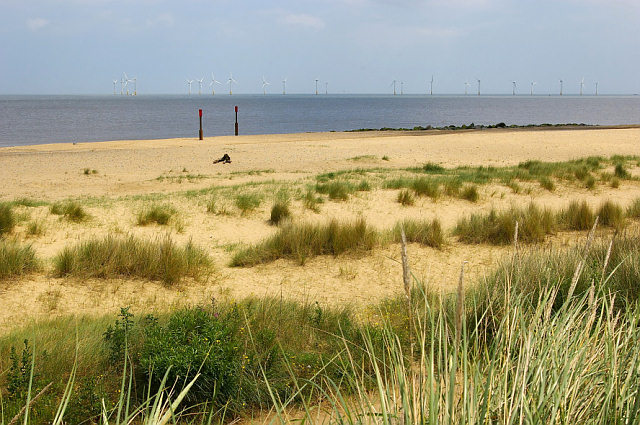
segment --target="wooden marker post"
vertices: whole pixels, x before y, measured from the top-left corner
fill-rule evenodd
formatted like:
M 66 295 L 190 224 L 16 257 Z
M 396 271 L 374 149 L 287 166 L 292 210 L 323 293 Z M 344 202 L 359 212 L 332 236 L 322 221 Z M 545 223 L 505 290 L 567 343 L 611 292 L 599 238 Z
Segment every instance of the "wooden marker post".
M 239 132 L 238 119 L 238 106 L 235 106 L 235 136 L 238 136 Z
M 202 119 L 202 109 L 199 109 L 199 120 L 200 124 L 199 135 L 199 140 L 203 140 L 203 136 Z

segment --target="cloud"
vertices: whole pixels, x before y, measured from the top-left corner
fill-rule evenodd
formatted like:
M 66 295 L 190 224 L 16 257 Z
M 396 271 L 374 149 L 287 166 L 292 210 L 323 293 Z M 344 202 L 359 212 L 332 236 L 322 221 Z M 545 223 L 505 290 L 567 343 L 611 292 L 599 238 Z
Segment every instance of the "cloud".
M 281 22 L 292 26 L 304 27 L 314 29 L 321 29 L 325 27 L 325 24 L 323 20 L 317 17 L 311 15 L 305 14 L 287 14 L 280 19 Z
M 32 31 L 37 31 L 43 28 L 49 24 L 49 21 L 43 18 L 33 18 L 27 19 L 26 24 L 27 28 Z

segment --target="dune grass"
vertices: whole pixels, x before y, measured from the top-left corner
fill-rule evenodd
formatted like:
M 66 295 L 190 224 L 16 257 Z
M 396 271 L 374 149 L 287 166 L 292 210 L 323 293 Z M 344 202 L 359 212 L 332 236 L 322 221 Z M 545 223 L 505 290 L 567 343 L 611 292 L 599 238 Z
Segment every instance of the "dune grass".
M 437 181 L 427 178 L 417 178 L 412 182 L 411 187 L 416 195 L 417 196 L 426 196 L 435 200 L 441 195 L 439 185 Z
M 320 206 L 324 201 L 322 197 L 316 196 L 315 191 L 311 189 L 308 189 L 303 196 L 302 200 L 304 207 L 316 213 L 320 213 Z
M 342 222 L 333 220 L 326 224 L 294 223 L 288 223 L 282 226 L 276 234 L 257 244 L 244 249 L 235 254 L 230 265 L 234 267 L 245 267 L 274 261 L 280 258 L 287 258 L 296 260 L 300 264 L 304 264 L 306 260 L 318 255 L 338 255 L 349 252 L 359 252 L 371 250 L 378 242 L 378 233 L 368 225 L 363 218 L 352 222 Z
M 270 217 L 269 222 L 274 225 L 279 225 L 283 221 L 291 217 L 291 212 L 289 206 L 289 201 L 285 199 L 277 199 L 274 203 L 271 209 Z
M 4 280 L 18 277 L 38 270 L 40 263 L 33 248 L 29 245 L 25 245 L 13 240 L 4 238 L 0 240 L 0 280 Z
M 478 201 L 480 197 L 477 185 L 473 184 L 467 186 L 463 188 L 459 194 L 460 198 L 474 203 Z
M 142 226 L 146 226 L 154 223 L 160 225 L 167 225 L 172 218 L 177 214 L 177 210 L 172 205 L 166 204 L 155 204 L 148 205 L 142 208 L 137 214 L 136 220 L 138 225 Z
M 541 187 L 550 192 L 553 192 L 555 189 L 555 184 L 552 179 L 546 176 L 544 176 L 539 179 L 539 183 Z
M 415 199 L 413 195 L 409 190 L 405 189 L 402 189 L 398 194 L 397 198 L 397 202 L 401 204 L 403 206 L 411 206 L 415 204 Z
M 414 242 L 422 245 L 440 249 L 444 246 L 446 242 L 444 233 L 440 221 L 436 219 L 430 220 L 424 220 L 406 219 L 396 223 L 393 229 L 393 240 L 398 243 L 401 242 L 401 231 L 404 230 L 407 242 Z
M 235 203 L 236 207 L 240 210 L 242 215 L 245 215 L 257 209 L 260 205 L 262 201 L 262 197 L 255 193 L 245 193 L 235 196 Z
M 90 216 L 78 202 L 74 201 L 68 201 L 64 202 L 56 202 L 50 206 L 50 212 L 55 215 L 59 215 L 70 221 L 78 223 L 87 220 Z
M 623 209 L 617 204 L 609 200 L 607 200 L 602 203 L 598 209 L 597 214 L 599 217 L 599 223 L 605 226 L 609 226 L 614 228 L 620 231 L 625 225 L 625 213 Z
M 315 189 L 317 193 L 324 194 L 328 195 L 329 198 L 333 200 L 345 201 L 350 197 L 348 196 L 356 191 L 356 189 L 350 182 L 344 181 L 335 180 L 325 183 L 317 183 Z
M 177 283 L 184 278 L 200 279 L 205 276 L 211 271 L 212 263 L 208 255 L 201 249 L 195 246 L 190 242 L 180 248 L 167 236 L 162 239 L 152 240 L 143 240 L 133 236 L 119 237 L 110 235 L 103 238 L 97 238 L 81 242 L 74 246 L 66 247 L 54 257 L 54 272 L 57 277 L 70 276 L 84 278 L 95 278 L 110 279 L 119 277 L 132 278 L 139 278 L 159 281 L 169 284 Z
M 594 222 L 595 217 L 593 211 L 585 201 L 580 202 L 576 201 L 572 201 L 568 206 L 557 213 L 557 220 L 562 229 L 575 231 L 586 230 L 590 229 Z
M 16 222 L 16 218 L 12 208 L 11 204 L 2 202 L 4 203 L 0 203 L 0 238 L 4 235 L 12 232 L 15 226 Z
M 626 211 L 626 213 L 627 217 L 635 219 L 640 219 L 640 198 L 636 198 L 628 207 Z

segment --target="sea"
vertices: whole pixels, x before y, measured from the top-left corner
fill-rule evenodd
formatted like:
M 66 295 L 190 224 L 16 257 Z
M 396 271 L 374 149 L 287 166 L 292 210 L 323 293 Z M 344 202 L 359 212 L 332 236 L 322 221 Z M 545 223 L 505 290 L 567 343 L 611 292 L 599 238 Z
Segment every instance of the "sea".
M 557 96 L 395 95 L 300 95 L 288 94 L 252 95 L 178 95 L 26 96 L 0 95 L 0 147 L 53 143 L 73 142 L 78 143 L 117 140 L 179 138 L 198 137 L 199 121 L 198 110 L 203 109 L 203 131 L 205 136 L 234 135 L 235 107 L 238 107 L 239 134 L 243 135 L 339 131 L 387 128 L 439 127 L 464 124 L 489 125 L 503 122 L 508 125 L 583 123 L 593 125 L 613 125 L 640 124 L 640 96 Z

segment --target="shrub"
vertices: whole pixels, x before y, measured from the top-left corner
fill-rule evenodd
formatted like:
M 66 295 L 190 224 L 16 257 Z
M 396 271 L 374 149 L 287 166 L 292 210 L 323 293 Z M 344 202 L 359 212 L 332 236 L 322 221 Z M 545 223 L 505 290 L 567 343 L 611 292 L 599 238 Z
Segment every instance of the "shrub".
M 413 242 L 434 248 L 441 249 L 445 242 L 444 238 L 444 234 L 439 220 L 435 219 L 431 221 L 423 220 L 416 220 L 406 219 L 396 224 L 393 231 L 394 235 L 394 239 L 397 243 L 401 241 L 401 230 L 404 229 L 407 242 Z
M 441 174 L 445 172 L 445 168 L 436 163 L 428 162 L 422 168 L 425 173 L 434 174 Z
M 437 182 L 427 178 L 419 178 L 414 180 L 412 184 L 412 188 L 417 196 L 427 196 L 433 199 L 437 199 L 440 194 L 439 186 Z
M 520 209 L 513 207 L 508 210 L 500 212 L 492 210 L 487 214 L 475 214 L 459 220 L 453 232 L 464 243 L 489 243 L 498 245 L 512 243 L 514 238 L 516 222 L 518 222 L 518 240 L 524 242 L 542 242 L 546 234 L 554 233 L 555 227 L 555 220 L 553 214 L 548 210 L 542 210 L 531 203 L 527 209 Z
M 70 221 L 77 222 L 81 222 L 89 218 L 89 216 L 84 210 L 82 206 L 78 203 L 74 201 L 69 201 L 67 202 L 57 202 L 51 205 L 50 210 L 51 213 L 57 215 L 61 215 L 65 218 Z
M 277 225 L 285 219 L 290 218 L 291 214 L 288 202 L 283 201 L 278 199 L 273 205 L 271 211 L 270 218 L 270 222 L 275 225 Z
M 354 222 L 341 222 L 333 220 L 326 224 L 293 223 L 289 222 L 282 226 L 276 234 L 255 245 L 249 247 L 236 253 L 231 262 L 231 267 L 246 266 L 252 266 L 257 264 L 270 262 L 280 258 L 289 258 L 296 259 L 300 264 L 304 264 L 308 258 L 319 255 L 338 255 L 343 253 L 372 250 L 378 241 L 378 233 L 368 226 L 364 219 L 359 219 Z
M 622 163 L 615 164 L 614 175 L 617 177 L 621 179 L 625 179 L 629 178 L 630 175 L 628 171 L 627 171 Z
M 145 226 L 154 223 L 161 225 L 167 225 L 172 217 L 177 213 L 174 207 L 168 204 L 152 204 L 139 211 L 137 215 L 137 225 Z
M 461 198 L 475 203 L 479 200 L 479 195 L 478 190 L 476 185 L 470 185 L 465 187 L 462 191 L 460 195 Z
M 11 206 L 9 203 L 0 203 L 0 236 L 12 232 L 14 227 L 16 223 L 16 219 Z
M 331 181 L 331 182 L 322 184 L 321 182 L 316 185 L 316 192 L 323 194 L 328 194 L 329 198 L 333 200 L 340 200 L 344 201 L 348 199 L 349 195 L 354 192 L 354 188 L 347 182 L 339 181 Z
M 398 202 L 404 206 L 410 206 L 414 205 L 415 201 L 414 197 L 410 191 L 406 189 L 403 190 L 402 190 L 398 193 L 397 202 Z
M 560 211 L 557 215 L 557 219 L 560 226 L 563 230 L 589 230 L 593 225 L 595 217 L 589 205 L 584 201 L 580 202 L 576 201 L 572 201 L 568 206 L 568 207 Z
M 623 209 L 618 205 L 608 200 L 599 207 L 597 214 L 599 217 L 599 222 L 601 225 L 613 227 L 616 229 L 622 229 L 625 224 L 625 215 Z
M 262 201 L 261 197 L 254 193 L 249 194 L 241 194 L 236 196 L 235 203 L 236 207 L 241 210 L 241 212 L 243 215 L 249 212 L 253 211 L 259 207 Z
M 390 160 L 389 156 L 385 155 L 381 158 L 383 159 L 381 160 L 388 161 Z
M 239 345 L 235 339 L 231 322 L 218 317 L 212 312 L 199 308 L 189 308 L 172 313 L 164 326 L 153 321 L 145 327 L 145 336 L 140 358 L 140 365 L 147 375 L 147 379 L 154 389 L 158 388 L 167 371 L 167 382 L 190 382 L 199 372 L 200 376 L 187 396 L 187 400 L 193 405 L 212 401 L 217 409 L 237 394 L 238 384 L 241 373 L 241 354 L 238 349 Z
M 17 242 L 4 239 L 0 239 L 0 280 L 12 278 L 38 270 L 39 262 L 33 249 L 30 245 L 22 245 Z
M 133 236 L 125 237 L 115 237 L 110 235 L 100 239 L 94 239 L 82 242 L 72 247 L 65 247 L 54 259 L 54 270 L 56 275 L 60 277 L 69 275 L 80 277 L 100 278 L 135 277 L 161 281 L 168 284 L 176 283 L 186 276 L 197 279 L 203 276 L 211 269 L 212 263 L 208 255 L 202 250 L 196 247 L 190 242 L 180 248 L 167 236 L 162 240 L 150 241 L 138 239 Z
M 555 190 L 555 186 L 554 181 L 547 177 L 541 177 L 539 181 L 541 187 L 551 192 Z

